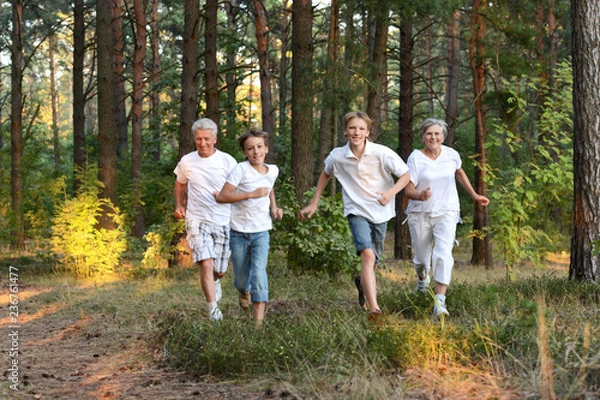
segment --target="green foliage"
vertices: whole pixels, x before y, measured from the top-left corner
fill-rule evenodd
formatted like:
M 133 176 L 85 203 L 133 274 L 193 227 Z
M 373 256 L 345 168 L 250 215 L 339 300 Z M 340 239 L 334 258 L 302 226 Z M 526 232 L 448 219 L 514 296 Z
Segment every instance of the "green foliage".
M 126 236 L 123 227 L 123 217 L 117 208 L 107 199 L 99 197 L 101 183 L 92 179 L 87 179 L 75 198 L 67 199 L 59 208 L 55 217 L 52 232 L 52 243 L 54 251 L 61 257 L 61 262 L 65 269 L 82 277 L 98 277 L 113 273 L 118 264 L 120 257 L 126 248 Z M 105 209 L 107 213 L 113 220 L 115 225 L 114 229 L 98 228 L 97 221 Z
M 177 248 L 177 243 L 173 244 L 174 237 L 185 232 L 185 220 L 175 221 L 171 219 L 167 219 L 164 223 L 153 226 L 145 236 L 145 240 L 150 244 L 144 253 L 142 264 L 146 267 L 156 268 L 162 266 L 163 263 L 172 259 L 173 255 L 176 250 L 183 251 L 184 249 Z
M 526 260 L 539 265 L 545 253 L 560 246 L 561 235 L 567 234 L 572 195 L 573 168 L 572 163 L 573 151 L 570 135 L 571 125 L 571 76 L 569 64 L 563 64 L 557 71 L 556 85 L 561 89 L 559 93 L 550 93 L 549 88 L 537 79 L 523 77 L 521 83 L 531 92 L 536 92 L 546 100 L 539 110 L 539 120 L 530 122 L 534 125 L 537 136 L 526 141 L 519 132 L 517 124 L 510 127 L 498 119 L 493 126 L 496 132 L 489 140 L 488 147 L 495 155 L 507 151 L 513 160 L 521 160 L 512 165 L 506 157 L 500 170 L 487 170 L 491 192 L 491 231 L 506 264 L 509 277 L 514 264 Z M 527 92 L 519 92 L 507 82 L 503 82 L 510 88 L 507 103 L 513 107 L 509 112 L 516 119 L 530 118 L 532 108 L 537 107 L 526 101 Z
M 287 263 L 289 268 L 297 273 L 325 273 L 332 277 L 340 274 L 354 272 L 357 267 L 357 258 L 349 225 L 344 215 L 342 198 L 339 192 L 335 197 L 321 196 L 318 213 L 308 220 L 300 220 L 297 216 L 301 207 L 295 199 L 293 186 L 286 181 L 277 186 L 278 204 L 285 210 L 282 222 L 277 224 L 273 237 L 273 245 L 277 248 L 287 251 Z M 308 192 L 305 197 L 312 198 L 313 192 Z

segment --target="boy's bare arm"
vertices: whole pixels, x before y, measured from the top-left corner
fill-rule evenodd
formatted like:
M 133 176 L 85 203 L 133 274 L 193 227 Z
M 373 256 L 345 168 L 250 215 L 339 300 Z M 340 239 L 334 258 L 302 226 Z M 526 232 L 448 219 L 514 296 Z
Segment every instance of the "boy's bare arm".
M 278 220 L 281 220 L 283 216 L 283 209 L 278 207 L 276 201 L 275 191 L 276 190 L 272 189 L 269 195 L 270 199 L 270 207 L 271 213 L 274 218 Z
M 404 173 L 388 191 L 384 192 L 379 192 L 380 196 L 379 200 L 378 200 L 381 205 L 387 205 L 396 195 L 398 193 L 407 185 L 410 179 L 410 176 L 408 172 Z
M 323 171 L 320 176 L 315 191 L 313 198 L 310 204 L 300 210 L 299 217 L 302 219 L 311 218 L 317 210 L 319 200 L 329 181 L 330 177 Z
M 251 192 L 234 192 L 235 186 L 229 183 L 225 183 L 223 187 L 220 192 L 215 192 L 214 194 L 215 198 L 218 203 L 233 203 L 242 201 L 246 200 L 250 198 L 256 198 L 266 196 L 269 194 L 269 190 L 267 187 L 259 188 Z

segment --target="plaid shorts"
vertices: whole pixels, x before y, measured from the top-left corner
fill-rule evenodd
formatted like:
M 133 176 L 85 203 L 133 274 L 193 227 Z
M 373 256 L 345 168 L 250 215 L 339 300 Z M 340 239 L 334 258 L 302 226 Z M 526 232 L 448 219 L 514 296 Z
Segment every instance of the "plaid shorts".
M 229 239 L 229 226 L 218 226 L 206 224 L 196 220 L 186 221 L 187 237 L 187 241 L 193 256 L 194 262 L 198 262 L 210 258 L 214 259 L 214 271 L 222 274 L 226 272 L 228 267 L 228 261 L 230 256 Z

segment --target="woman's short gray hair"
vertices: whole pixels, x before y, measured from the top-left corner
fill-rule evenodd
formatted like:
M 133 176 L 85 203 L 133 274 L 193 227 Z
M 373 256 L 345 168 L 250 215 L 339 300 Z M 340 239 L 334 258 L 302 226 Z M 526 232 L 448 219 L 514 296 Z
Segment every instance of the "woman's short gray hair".
M 218 129 L 218 128 L 215 122 L 208 118 L 203 118 L 194 122 L 191 128 L 191 132 L 193 137 L 195 138 L 195 132 L 198 130 L 211 130 L 213 134 L 214 137 L 217 137 Z
M 431 118 L 427 118 L 420 124 L 419 128 L 419 132 L 421 139 L 422 140 L 423 140 L 424 134 L 427 129 L 431 126 L 436 125 L 440 126 L 442 128 L 442 132 L 445 140 L 447 136 L 448 132 L 447 123 L 444 121 L 439 119 Z

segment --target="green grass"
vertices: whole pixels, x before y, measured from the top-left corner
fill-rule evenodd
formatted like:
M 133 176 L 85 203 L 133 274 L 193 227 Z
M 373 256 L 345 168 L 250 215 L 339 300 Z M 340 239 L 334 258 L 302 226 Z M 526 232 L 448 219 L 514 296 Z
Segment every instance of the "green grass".
M 438 397 L 507 398 L 537 397 L 550 390 L 559 398 L 583 398 L 600 394 L 600 288 L 597 284 L 570 282 L 564 270 L 525 270 L 512 283 L 504 279 L 503 271 L 486 271 L 457 263 L 447 302 L 451 316 L 441 320 L 432 317 L 433 293 L 414 295 L 414 272 L 407 262 L 389 262 L 378 278 L 379 301 L 387 316 L 382 324 L 369 323 L 366 312 L 359 308 L 351 275 L 332 279 L 327 276 L 295 275 L 286 270 L 283 255 L 273 254 L 269 268 L 271 298 L 264 325 L 256 327 L 250 313 L 239 308 L 231 270 L 224 280 L 224 296 L 220 304 L 226 318 L 220 323 L 209 323 L 196 271 L 192 269 L 151 269 L 124 267 L 117 279 L 106 281 L 82 281 L 54 271 L 51 260 L 36 263 L 27 257 L 3 258 L 0 266 L 14 265 L 20 268 L 21 280 L 40 289 L 36 296 L 27 301 L 27 312 L 36 312 L 53 303 L 70 312 L 96 319 L 113 318 L 123 336 L 144 337 L 151 353 L 163 354 L 158 363 L 202 376 L 254 384 L 257 391 L 282 390 L 297 398 L 350 399 L 430 398 L 435 392 Z

